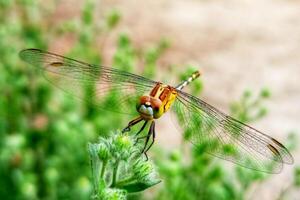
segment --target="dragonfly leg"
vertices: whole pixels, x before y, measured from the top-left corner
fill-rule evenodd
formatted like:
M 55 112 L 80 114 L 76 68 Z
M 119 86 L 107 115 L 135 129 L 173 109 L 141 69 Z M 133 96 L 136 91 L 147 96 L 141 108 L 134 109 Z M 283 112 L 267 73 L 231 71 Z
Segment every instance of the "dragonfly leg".
M 155 124 L 154 120 L 151 124 L 149 131 L 147 135 L 147 136 L 144 147 L 142 151 L 146 157 L 146 162 L 148 159 L 148 157 L 146 152 L 148 151 L 153 144 L 154 142 L 154 138 L 153 136 L 153 141 L 152 142 L 148 148 L 147 147 L 147 145 L 152 134 L 153 135 L 154 133 Z M 146 151 L 145 152 L 146 147 L 147 149 Z
M 151 148 L 155 141 L 155 124 L 153 121 L 153 125 L 152 136 L 152 141 L 148 148 L 146 149 L 144 153 L 146 154 L 150 148 Z
M 138 123 L 142 121 L 143 119 L 140 115 L 139 117 L 129 122 L 127 126 L 122 130 L 122 133 L 129 132 L 131 127 Z
M 135 135 L 136 138 L 145 128 L 148 122 L 149 121 L 145 121 L 145 122 L 141 128 Z M 147 136 L 148 135 L 137 138 L 134 144 L 135 146 L 141 138 L 142 139 L 143 139 L 147 137 Z
M 142 136 L 137 138 L 134 144 L 135 145 L 140 141 L 138 140 L 144 139 L 148 137 L 148 133 L 146 136 Z
M 145 121 L 145 122 L 141 128 L 135 135 L 136 136 L 138 136 L 145 128 L 148 122 L 149 121 Z

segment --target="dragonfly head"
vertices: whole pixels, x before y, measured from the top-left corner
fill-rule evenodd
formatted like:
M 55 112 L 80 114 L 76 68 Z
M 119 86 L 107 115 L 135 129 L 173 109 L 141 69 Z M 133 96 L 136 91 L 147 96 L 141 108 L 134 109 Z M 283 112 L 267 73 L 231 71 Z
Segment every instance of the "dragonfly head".
M 137 111 L 141 114 L 144 118 L 149 120 L 154 118 L 155 119 L 159 118 L 163 113 L 162 112 L 162 103 L 159 99 L 148 96 L 142 96 L 139 100 L 136 106 Z

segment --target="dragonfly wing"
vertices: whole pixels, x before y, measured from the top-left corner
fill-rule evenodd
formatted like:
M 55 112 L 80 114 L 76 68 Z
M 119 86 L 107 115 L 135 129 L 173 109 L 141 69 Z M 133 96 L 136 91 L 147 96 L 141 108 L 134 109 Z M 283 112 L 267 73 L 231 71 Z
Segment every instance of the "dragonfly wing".
M 264 134 L 253 128 L 223 113 L 200 99 L 182 91 L 178 91 L 178 98 L 174 104 L 173 109 L 177 115 L 178 120 L 185 131 L 185 137 L 200 149 L 220 158 L 230 161 L 245 167 L 270 173 L 279 173 L 282 169 L 284 163 L 289 164 L 293 164 L 293 158 L 286 148 L 283 145 L 273 138 Z
M 93 65 L 65 57 L 37 49 L 26 49 L 20 52 L 20 57 L 25 61 L 31 64 L 39 69 L 48 81 L 49 80 L 54 85 L 71 94 L 78 97 L 83 100 L 89 102 L 93 102 L 97 107 L 121 113 L 130 114 L 136 114 L 135 108 L 135 104 L 138 98 L 145 93 L 151 90 L 156 83 L 153 81 L 140 76 L 119 70 L 102 66 Z

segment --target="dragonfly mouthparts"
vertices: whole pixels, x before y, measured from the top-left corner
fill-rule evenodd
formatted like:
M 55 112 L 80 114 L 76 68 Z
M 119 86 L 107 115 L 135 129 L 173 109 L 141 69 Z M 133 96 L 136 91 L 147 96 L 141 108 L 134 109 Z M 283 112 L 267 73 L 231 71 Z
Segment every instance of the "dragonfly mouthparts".
M 146 115 L 151 116 L 153 116 L 153 110 L 151 106 L 150 107 L 146 105 L 141 105 L 139 109 L 139 112 Z

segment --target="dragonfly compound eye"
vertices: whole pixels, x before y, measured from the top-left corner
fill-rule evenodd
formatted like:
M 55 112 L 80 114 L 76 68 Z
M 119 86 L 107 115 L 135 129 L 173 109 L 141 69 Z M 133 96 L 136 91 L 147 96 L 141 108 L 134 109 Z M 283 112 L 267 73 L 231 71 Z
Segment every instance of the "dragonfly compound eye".
M 162 103 L 159 99 L 152 99 L 151 102 L 152 107 L 155 109 L 159 109 L 161 107 Z
M 151 105 L 153 109 L 154 114 L 154 118 L 156 118 L 156 119 L 160 117 L 163 113 L 163 109 L 161 108 L 163 108 L 162 103 L 159 99 L 153 98 L 151 100 Z
M 148 107 L 149 107 L 151 106 L 150 101 L 150 97 L 148 96 L 142 96 L 142 98 L 141 96 L 137 102 L 136 107 L 136 108 L 138 111 L 139 113 L 140 111 L 141 106 Z
M 151 102 L 149 101 L 151 100 L 149 96 L 142 96 L 140 99 L 140 103 L 139 101 L 140 105 L 146 104 L 147 102 Z

